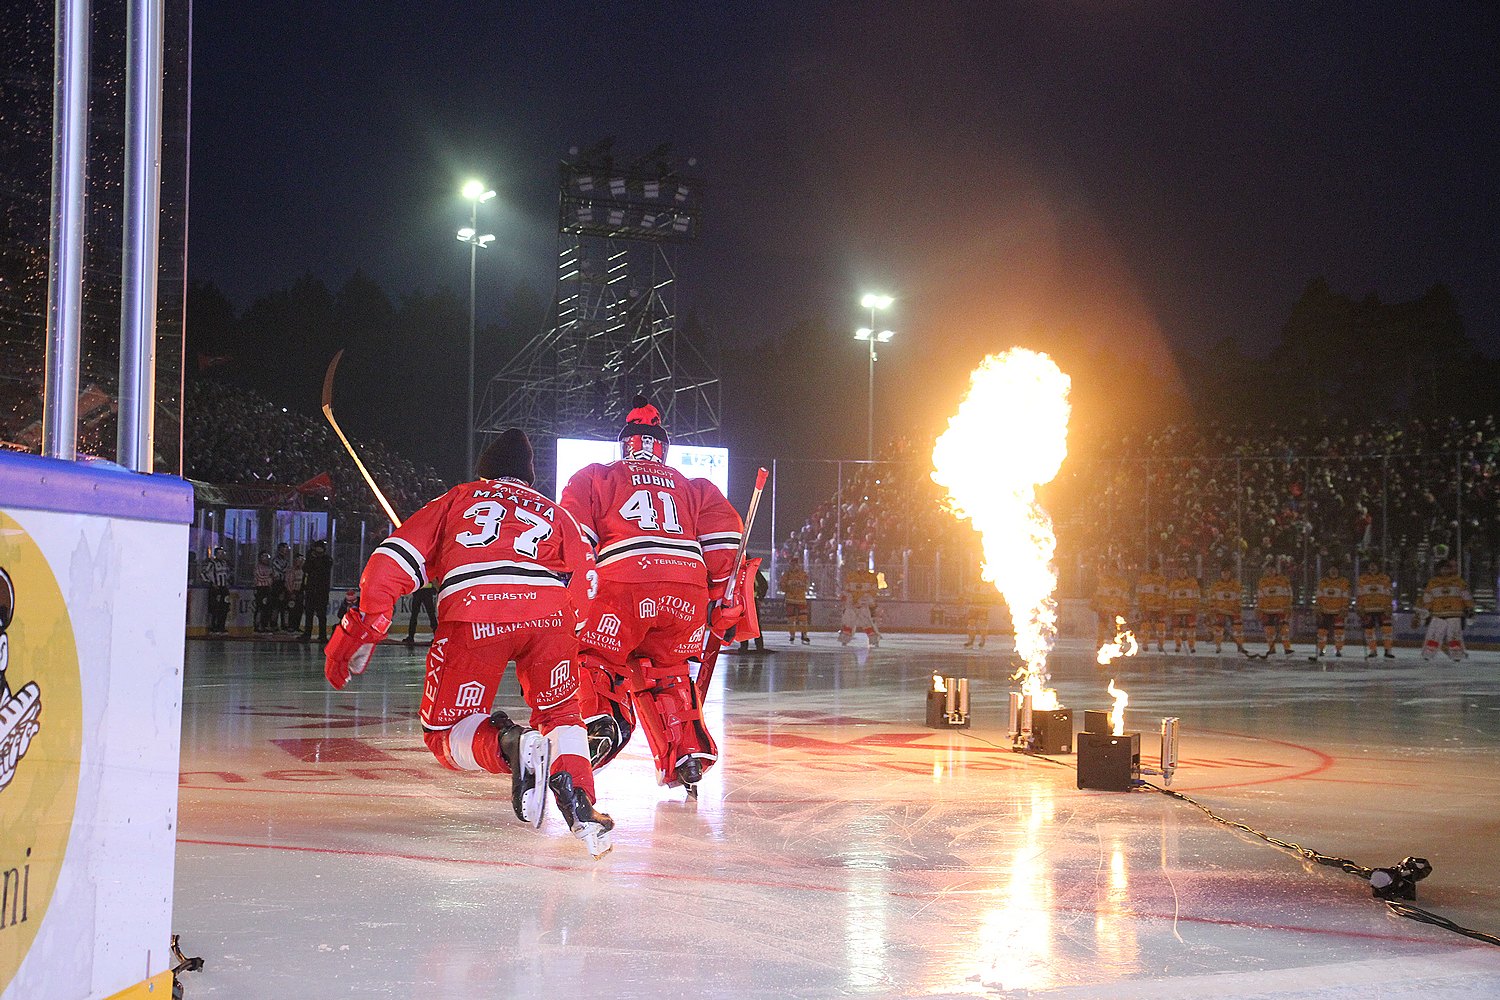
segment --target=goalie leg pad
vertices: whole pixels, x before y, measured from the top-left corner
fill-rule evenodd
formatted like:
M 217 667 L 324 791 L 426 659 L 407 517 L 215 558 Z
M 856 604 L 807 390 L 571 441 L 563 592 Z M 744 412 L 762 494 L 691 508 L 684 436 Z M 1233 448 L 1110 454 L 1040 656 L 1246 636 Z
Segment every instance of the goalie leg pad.
M 578 696 L 581 714 L 587 729 L 590 760 L 595 770 L 612 761 L 627 744 L 635 728 L 636 718 L 629 690 L 623 679 L 600 663 L 580 656 Z
M 659 784 L 675 785 L 677 765 L 691 759 L 697 761 L 704 771 L 717 760 L 717 747 L 702 720 L 700 700 L 695 686 L 689 678 L 686 663 L 668 667 L 656 667 L 645 659 L 631 666 L 629 679 L 640 725 L 645 731 L 657 768 Z

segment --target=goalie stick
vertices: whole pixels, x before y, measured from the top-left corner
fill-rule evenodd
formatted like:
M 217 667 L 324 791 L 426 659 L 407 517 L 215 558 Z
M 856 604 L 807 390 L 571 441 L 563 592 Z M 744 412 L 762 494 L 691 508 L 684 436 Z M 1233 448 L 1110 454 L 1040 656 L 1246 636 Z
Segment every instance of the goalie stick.
M 743 532 L 726 589 L 726 598 L 718 603 L 732 605 L 738 595 L 739 575 L 744 563 L 749 539 L 759 502 L 768 477 L 768 471 L 763 467 L 758 469 L 755 486 L 745 519 Z M 701 664 L 696 682 L 700 701 L 706 697 L 713 674 L 719 652 L 723 644 L 723 637 L 716 634 L 712 628 L 707 628 L 701 658 Z
M 341 348 L 333 357 L 326 371 L 322 389 L 322 412 L 353 460 L 360 473 L 374 494 L 380 505 L 394 526 L 399 528 L 402 522 L 366 467 L 361 460 L 354 447 L 340 427 L 334 415 L 332 403 L 332 393 L 336 370 L 344 352 Z

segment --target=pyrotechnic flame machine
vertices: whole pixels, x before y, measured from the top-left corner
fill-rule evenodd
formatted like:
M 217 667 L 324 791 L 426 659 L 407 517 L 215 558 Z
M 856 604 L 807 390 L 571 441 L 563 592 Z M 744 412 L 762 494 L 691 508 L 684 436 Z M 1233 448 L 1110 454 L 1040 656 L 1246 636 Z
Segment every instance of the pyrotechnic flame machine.
M 969 724 L 969 680 L 964 677 L 946 677 L 934 673 L 932 686 L 927 693 L 927 725 L 931 728 L 941 729 L 950 728 L 967 728 Z
M 1179 718 L 1175 717 L 1166 717 L 1161 720 L 1160 752 L 1161 774 L 1164 784 L 1170 786 L 1178 763 Z
M 1071 753 L 1073 749 L 1073 711 L 1059 706 L 1052 709 L 1039 709 L 1035 707 L 1033 694 L 1027 692 L 1010 691 L 1009 696 L 1009 730 L 1014 751 L 1032 753 Z
M 1031 737 L 1033 709 L 1032 711 L 1032 695 L 1012 690 L 1009 694 L 1009 731 L 1013 744 L 1018 748 L 1028 745 Z

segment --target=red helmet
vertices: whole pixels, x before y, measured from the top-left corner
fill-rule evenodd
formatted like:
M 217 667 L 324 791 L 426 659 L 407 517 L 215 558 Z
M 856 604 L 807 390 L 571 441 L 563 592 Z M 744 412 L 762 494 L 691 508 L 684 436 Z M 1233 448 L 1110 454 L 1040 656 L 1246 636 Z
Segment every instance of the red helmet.
M 665 462 L 669 439 L 661 423 L 660 412 L 642 396 L 638 394 L 633 401 L 633 407 L 627 416 L 627 421 L 620 433 L 622 459 L 643 459 Z

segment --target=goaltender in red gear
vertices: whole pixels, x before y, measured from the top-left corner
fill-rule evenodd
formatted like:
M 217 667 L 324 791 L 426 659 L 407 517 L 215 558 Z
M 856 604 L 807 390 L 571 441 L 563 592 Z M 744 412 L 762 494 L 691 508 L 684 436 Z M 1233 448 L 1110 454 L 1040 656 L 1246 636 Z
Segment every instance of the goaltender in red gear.
M 326 676 L 334 688 L 342 689 L 352 673 L 362 673 L 375 644 L 386 636 L 396 599 L 432 581 L 438 592 L 438 624 L 427 658 L 420 713 L 426 744 L 448 768 L 512 774 L 512 804 L 519 819 L 539 827 L 550 787 L 567 824 L 597 858 L 609 850 L 612 819 L 594 809 L 595 787 L 578 695 L 577 631 L 586 618 L 598 584 L 593 551 L 567 510 L 534 489 L 533 451 L 524 433 L 511 428 L 490 444 L 477 461 L 477 481 L 461 484 L 423 507 L 374 550 L 362 574 L 358 607 L 349 610 L 326 649 Z M 502 712 L 490 713 L 498 685 L 510 660 L 514 660 L 522 694 L 531 711 L 529 729 L 515 724 Z
M 580 639 L 580 697 L 595 767 L 608 763 L 627 742 L 637 721 L 646 732 L 661 785 L 693 787 L 717 758 L 717 747 L 702 718 L 700 697 L 690 678 L 689 660 L 700 656 L 708 626 L 722 634 L 743 614 L 742 602 L 716 612 L 709 622 L 709 602 L 723 597 L 744 526 L 739 515 L 712 482 L 690 478 L 665 464 L 668 440 L 657 409 L 638 396 L 620 434 L 622 459 L 613 463 L 589 465 L 575 474 L 563 489 L 562 502 L 595 547 L 601 587 Z

